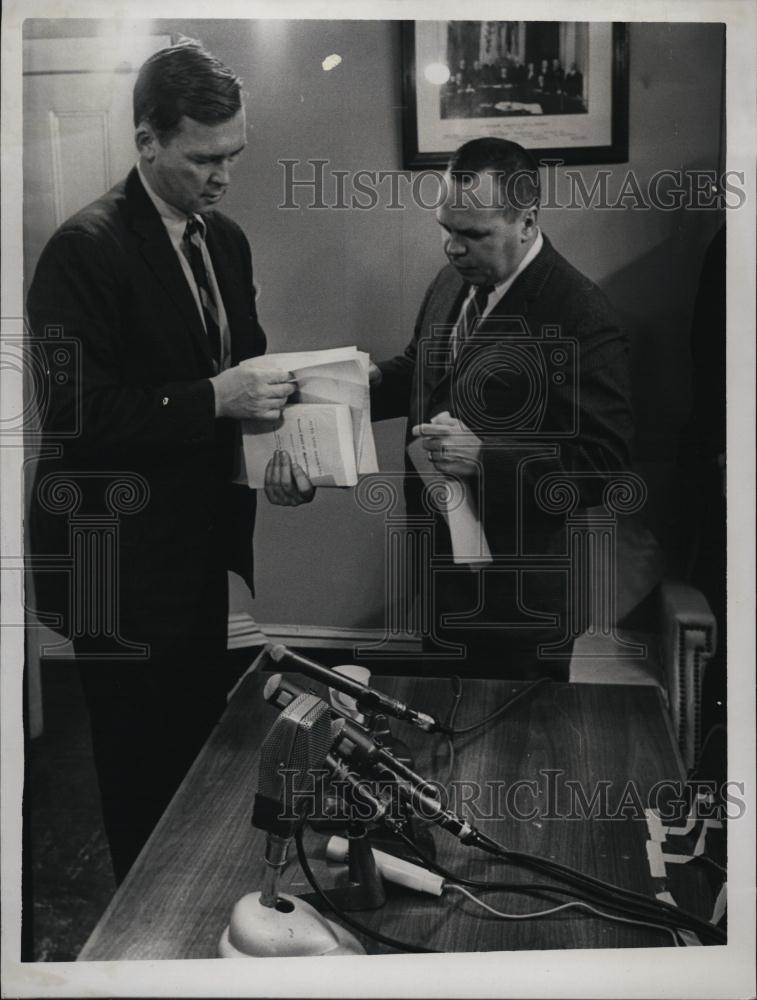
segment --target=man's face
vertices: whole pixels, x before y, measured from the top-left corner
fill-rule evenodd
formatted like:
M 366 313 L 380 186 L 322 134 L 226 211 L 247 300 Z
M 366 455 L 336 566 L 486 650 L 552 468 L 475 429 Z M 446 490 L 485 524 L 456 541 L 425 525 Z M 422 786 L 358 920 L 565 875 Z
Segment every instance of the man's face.
M 437 221 L 444 230 L 443 241 L 444 250 L 451 264 L 457 269 L 464 281 L 476 285 L 495 285 L 509 277 L 517 267 L 530 246 L 531 236 L 535 234 L 535 211 L 520 212 L 514 221 L 509 221 L 496 205 L 496 182 L 491 174 L 485 173 L 478 178 L 480 182 L 475 188 L 456 184 L 446 174 L 447 196 L 437 212 Z
M 179 131 L 162 144 L 147 125 L 141 125 L 137 131 L 137 142 L 150 184 L 159 196 L 174 207 L 187 214 L 207 212 L 221 200 L 230 182 L 230 172 L 246 144 L 246 122 L 244 108 L 240 109 L 229 121 L 213 125 L 206 125 L 185 116 L 181 119 Z

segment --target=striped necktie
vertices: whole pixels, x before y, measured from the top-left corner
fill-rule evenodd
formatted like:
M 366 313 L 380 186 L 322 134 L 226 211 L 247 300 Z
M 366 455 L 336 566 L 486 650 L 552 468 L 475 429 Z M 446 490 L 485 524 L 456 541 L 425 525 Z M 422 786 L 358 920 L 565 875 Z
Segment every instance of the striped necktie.
M 472 335 L 480 321 L 487 304 L 488 298 L 494 287 L 490 285 L 479 286 L 473 297 L 467 299 L 459 320 L 453 332 L 451 340 L 452 359 L 455 360 L 463 343 Z
M 220 371 L 221 357 L 221 337 L 217 305 L 213 294 L 203 256 L 204 236 L 204 224 L 192 216 L 187 222 L 182 242 L 182 250 L 190 265 L 200 298 L 203 319 L 216 369 Z

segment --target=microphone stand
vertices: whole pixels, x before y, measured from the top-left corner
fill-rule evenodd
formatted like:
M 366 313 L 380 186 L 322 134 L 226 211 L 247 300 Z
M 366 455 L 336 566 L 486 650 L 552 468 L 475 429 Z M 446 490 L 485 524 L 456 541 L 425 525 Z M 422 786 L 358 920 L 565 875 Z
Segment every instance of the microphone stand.
M 326 756 L 326 764 L 340 782 L 337 786 L 347 810 L 346 816 L 337 816 L 323 820 L 310 819 L 310 826 L 319 831 L 345 830 L 348 843 L 346 881 L 324 892 L 326 896 L 344 912 L 367 911 L 381 908 L 386 900 L 384 882 L 378 870 L 373 852 L 374 847 L 415 864 L 415 856 L 390 828 L 380 823 L 387 810 L 387 803 L 371 794 L 359 784 L 359 779 L 342 760 L 332 753 Z M 435 856 L 435 843 L 428 829 L 417 830 L 413 824 L 414 818 L 409 810 L 405 810 L 403 824 L 407 833 L 427 853 Z M 379 714 L 363 717 L 371 737 L 383 738 L 391 735 L 385 715 Z M 392 751 L 408 767 L 414 763 L 409 751 L 401 741 L 393 741 Z M 302 897 L 318 909 L 323 905 L 322 897 L 313 892 Z M 361 818 L 360 813 L 368 804 L 375 814 L 369 819 Z
M 250 958 L 365 954 L 365 950 L 353 934 L 321 914 L 305 900 L 278 891 L 281 873 L 286 862 L 288 848 L 299 819 L 282 816 L 282 809 L 297 805 L 294 789 L 285 786 L 282 769 L 286 764 L 303 780 L 309 769 L 321 767 L 329 745 L 339 730 L 331 722 L 328 706 L 315 696 L 304 694 L 293 700 L 277 717 L 262 746 L 258 786 L 252 818 L 253 827 L 266 831 L 265 863 L 261 890 L 244 895 L 234 906 L 229 923 L 223 932 L 218 948 L 221 958 Z
M 349 769 L 344 762 L 332 754 L 326 756 L 326 764 L 338 782 L 336 787 L 346 808 L 346 814 L 342 813 L 337 805 L 334 815 L 323 820 L 311 819 L 310 824 L 314 830 L 331 833 L 344 830 L 348 841 L 347 870 L 341 884 L 327 891 L 326 895 L 341 909 L 347 911 L 360 911 L 377 909 L 384 905 L 386 899 L 383 882 L 376 865 L 369 834 L 369 823 L 379 818 L 386 810 L 385 803 L 374 796 L 360 784 L 360 778 Z M 324 904 L 318 893 L 309 893 L 302 897 L 318 908 Z M 364 814 L 367 807 L 374 813 L 368 820 Z
M 282 871 L 286 865 L 290 838 L 269 834 L 267 838 L 266 851 L 264 859 L 265 866 L 260 894 L 260 905 L 267 907 L 276 907 L 279 899 L 278 888 Z
M 252 958 L 365 954 L 365 950 L 353 934 L 322 914 L 303 896 L 295 896 L 279 892 L 278 887 L 282 868 L 286 862 L 286 854 L 290 838 L 268 836 L 276 842 L 271 850 L 266 850 L 266 866 L 261 890 L 244 895 L 234 906 L 229 923 L 223 932 L 219 945 L 220 958 Z
M 366 823 L 361 820 L 347 823 L 346 830 L 348 842 L 348 867 L 345 881 L 325 891 L 325 895 L 340 909 L 349 912 L 371 911 L 383 907 L 386 901 L 384 883 L 377 868 Z M 299 897 L 318 908 L 323 904 L 317 893 L 309 892 Z

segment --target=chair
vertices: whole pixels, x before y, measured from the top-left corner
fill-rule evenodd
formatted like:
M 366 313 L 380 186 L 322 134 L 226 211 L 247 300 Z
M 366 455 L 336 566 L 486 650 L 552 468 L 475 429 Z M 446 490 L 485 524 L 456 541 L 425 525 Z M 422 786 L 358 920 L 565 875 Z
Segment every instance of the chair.
M 677 579 L 666 578 L 661 581 L 652 596 L 648 629 L 618 629 L 618 641 L 606 647 L 605 655 L 596 656 L 596 637 L 588 631 L 576 639 L 570 675 L 571 683 L 645 684 L 659 687 L 668 710 L 674 736 L 687 772 L 695 766 L 702 744 L 701 704 L 704 675 L 707 663 L 716 651 L 716 624 L 714 615 L 704 595 L 694 587 Z M 643 647 L 643 655 L 633 655 L 633 645 Z

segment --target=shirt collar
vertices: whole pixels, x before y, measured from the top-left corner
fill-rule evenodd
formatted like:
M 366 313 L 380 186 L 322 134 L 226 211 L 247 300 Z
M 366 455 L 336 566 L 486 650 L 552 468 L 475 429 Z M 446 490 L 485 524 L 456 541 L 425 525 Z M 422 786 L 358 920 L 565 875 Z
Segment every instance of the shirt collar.
M 179 247 L 181 243 L 189 216 L 168 203 L 155 192 L 149 183 L 138 161 L 137 170 L 142 184 L 147 194 L 160 216 L 175 247 Z M 201 216 L 195 213 L 192 217 L 198 221 L 202 236 L 205 236 L 205 223 Z
M 514 272 L 503 281 L 494 286 L 494 293 L 498 299 L 509 289 L 516 279 L 529 265 L 535 258 L 542 249 L 544 242 L 540 229 L 538 228 L 537 233 L 532 245 Z
M 518 276 L 528 267 L 540 252 L 544 244 L 544 239 L 539 228 L 532 245 L 514 272 L 501 282 L 494 286 L 489 294 L 483 313 L 486 314 L 500 300 L 513 284 Z M 474 296 L 478 286 L 472 285 L 466 298 L 465 303 Z

